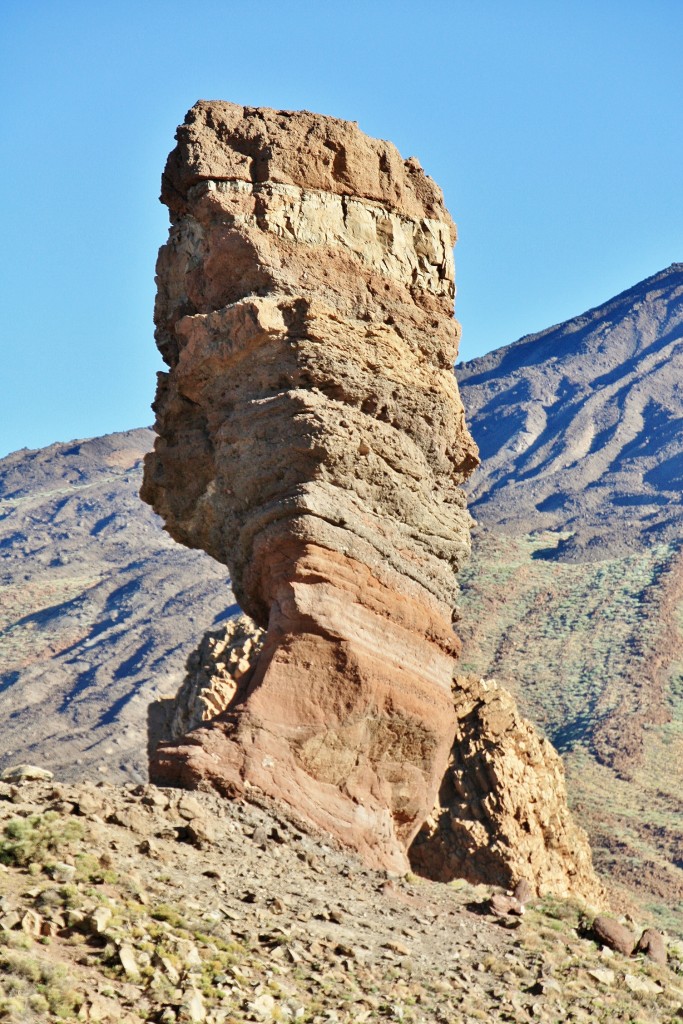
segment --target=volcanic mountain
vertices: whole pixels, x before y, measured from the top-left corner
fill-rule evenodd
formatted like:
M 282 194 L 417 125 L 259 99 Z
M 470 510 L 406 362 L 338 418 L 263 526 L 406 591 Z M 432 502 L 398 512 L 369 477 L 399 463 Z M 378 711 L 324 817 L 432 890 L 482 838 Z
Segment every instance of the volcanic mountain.
M 572 530 L 571 549 L 610 551 L 679 538 L 683 521 L 683 326 L 683 263 L 674 265 L 578 317 L 456 367 L 464 402 L 481 453 L 482 465 L 470 486 L 471 510 L 481 522 L 514 532 L 547 529 Z
M 62 778 L 101 777 L 120 782 L 147 778 L 145 731 L 147 707 L 155 693 L 175 690 L 189 652 L 199 643 L 207 622 L 217 623 L 237 610 L 223 569 L 208 556 L 179 546 L 163 532 L 160 521 L 139 498 L 143 457 L 154 441 L 151 429 L 143 429 L 14 453 L 0 461 L 0 704 L 2 711 L 2 765 L 23 760 L 50 765 Z
M 639 895 L 667 921 L 672 902 L 683 897 L 683 802 L 683 568 L 681 484 L 683 480 L 683 264 L 675 264 L 611 300 L 567 322 L 455 368 L 472 430 L 482 455 L 482 466 L 470 483 L 470 507 L 479 524 L 471 561 L 460 576 L 464 666 L 469 670 L 498 680 L 516 694 L 521 706 L 564 756 L 578 816 L 590 834 L 598 869 Z

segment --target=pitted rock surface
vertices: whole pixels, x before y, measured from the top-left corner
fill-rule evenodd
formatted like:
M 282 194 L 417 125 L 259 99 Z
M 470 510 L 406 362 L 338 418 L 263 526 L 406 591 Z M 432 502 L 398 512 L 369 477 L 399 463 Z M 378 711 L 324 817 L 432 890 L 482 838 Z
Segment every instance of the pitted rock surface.
M 367 138 L 354 124 L 316 115 L 201 102 L 189 112 L 164 173 L 162 199 L 169 206 L 172 229 L 158 260 L 157 342 L 170 370 L 161 376 L 155 406 L 159 439 L 147 463 L 142 495 L 162 515 L 172 536 L 189 546 L 202 548 L 229 567 L 238 603 L 268 633 L 246 694 L 236 705 L 176 743 L 161 744 L 150 765 L 156 782 L 193 787 L 209 784 L 228 796 L 253 788 L 288 804 L 356 849 L 372 864 L 406 869 L 406 850 L 431 807 L 447 761 L 455 725 L 450 686 L 458 644 L 452 630 L 456 570 L 468 554 L 470 520 L 460 485 L 478 463 L 453 374 L 459 334 L 452 312 L 454 227 L 439 190 L 414 159 L 403 161 L 392 144 Z
M 411 848 L 411 860 L 416 871 L 440 882 L 460 878 L 513 888 L 520 903 L 531 894 L 577 895 L 604 904 L 605 892 L 594 873 L 587 834 L 573 822 L 567 803 L 563 764 L 553 747 L 519 713 L 511 695 L 494 681 L 466 675 L 455 677 L 454 700 L 458 721 L 449 767 L 445 775 L 436 807 Z

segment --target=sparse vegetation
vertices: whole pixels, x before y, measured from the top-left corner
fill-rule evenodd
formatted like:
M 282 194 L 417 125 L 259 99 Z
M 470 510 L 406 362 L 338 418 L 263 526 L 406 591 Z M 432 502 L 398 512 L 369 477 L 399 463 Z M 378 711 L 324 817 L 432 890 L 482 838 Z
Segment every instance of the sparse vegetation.
M 502 538 L 491 532 L 478 537 L 471 562 L 460 572 L 462 620 L 458 628 L 464 642 L 462 669 L 495 678 L 514 693 L 524 713 L 542 729 L 563 754 L 567 776 L 567 789 L 576 816 L 590 834 L 596 866 L 619 902 L 643 899 L 642 907 L 654 913 L 661 927 L 683 934 L 683 879 L 676 863 L 683 838 L 680 766 L 683 762 L 683 680 L 680 653 L 683 642 L 683 603 L 679 544 L 661 544 L 591 562 L 563 562 L 536 555 L 553 550 L 566 534 L 548 532 Z
M 234 1024 L 241 1020 L 342 1024 L 388 1021 L 422 1024 L 457 1021 L 541 1022 L 671 1020 L 683 1002 L 683 990 L 673 972 L 636 959 L 602 958 L 596 944 L 581 932 L 588 912 L 580 902 L 549 897 L 529 903 L 526 914 L 504 927 L 480 911 L 492 890 L 464 883 L 437 885 L 410 875 L 395 879 L 385 893 L 386 879 L 293 832 L 288 841 L 261 849 L 250 840 L 258 810 L 224 805 L 211 823 L 219 838 L 215 850 L 198 850 L 169 838 L 158 840 L 155 856 L 163 856 L 163 873 L 154 858 L 139 852 L 140 836 L 124 826 L 97 824 L 97 857 L 88 821 L 50 810 L 49 786 L 27 787 L 37 811 L 19 820 L 28 823 L 33 857 L 39 846 L 52 865 L 56 854 L 43 844 L 47 822 L 49 835 L 68 836 L 69 856 L 79 866 L 69 884 L 52 879 L 54 868 L 32 877 L 13 857 L 1 876 L 7 897 L 0 912 L 0 1020 L 15 1024 L 86 1020 L 93 1013 L 106 1021 L 139 1024 L 151 1020 L 175 1024 L 193 1013 L 208 1024 Z M 106 787 L 101 819 L 112 809 L 136 803 L 137 797 Z M 150 818 L 150 829 L 172 836 L 173 800 Z M 26 842 L 27 831 L 11 826 L 11 804 L 0 802 L 7 842 Z M 589 973 L 606 966 L 616 979 L 610 988 Z M 316 870 L 295 854 L 303 841 L 315 856 Z M 109 865 L 110 880 L 90 881 L 102 861 Z M 629 991 L 623 980 L 627 973 L 643 982 L 643 990 Z M 221 881 L 205 876 L 205 871 L 220 864 Z M 556 987 L 538 990 L 539 980 L 551 978 Z M 41 923 L 51 924 L 48 935 L 36 934 Z M 280 902 L 277 912 L 270 909 L 275 895 Z
M 49 811 L 42 814 L 34 814 L 24 818 L 14 818 L 5 825 L 0 843 L 0 863 L 22 867 L 26 867 L 32 862 L 41 862 L 50 854 L 58 854 L 83 835 L 83 829 L 78 821 L 64 818 L 54 812 Z

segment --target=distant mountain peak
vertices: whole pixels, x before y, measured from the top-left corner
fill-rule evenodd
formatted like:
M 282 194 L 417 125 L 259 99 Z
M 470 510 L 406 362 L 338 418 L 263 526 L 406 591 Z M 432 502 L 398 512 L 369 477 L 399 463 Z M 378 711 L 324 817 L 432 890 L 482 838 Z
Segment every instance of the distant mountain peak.
M 683 263 L 676 263 L 581 315 L 455 368 L 473 433 L 481 449 L 483 464 L 471 484 L 472 507 L 476 518 L 505 527 L 524 523 L 527 529 L 565 529 L 577 531 L 575 543 L 586 550 L 678 535 L 683 517 L 680 494 L 683 487 Z

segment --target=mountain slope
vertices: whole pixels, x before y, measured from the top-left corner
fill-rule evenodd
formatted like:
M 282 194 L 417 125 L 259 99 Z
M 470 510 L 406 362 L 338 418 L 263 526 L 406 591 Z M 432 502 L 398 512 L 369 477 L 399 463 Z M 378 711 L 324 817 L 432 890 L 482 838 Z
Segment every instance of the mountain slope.
M 590 835 L 598 870 L 615 885 L 636 894 L 665 923 L 683 898 L 683 575 L 681 468 L 683 464 L 683 265 L 677 263 L 588 313 L 456 368 L 473 435 L 480 446 L 484 463 L 471 483 L 473 513 L 478 521 L 471 562 L 459 576 L 464 669 L 498 679 L 516 695 L 524 712 L 544 731 L 564 757 L 577 816 Z
M 146 779 L 145 723 L 147 706 L 154 696 L 176 688 L 187 656 L 210 624 L 221 620 L 234 605 L 224 569 L 209 557 L 180 547 L 162 531 L 159 519 L 138 499 L 143 455 L 152 447 L 152 430 L 141 430 L 13 454 L 0 461 L 0 704 L 3 719 L 0 767 L 18 759 L 50 764 L 65 779 L 101 772 L 110 779 Z
M 568 547 L 600 550 L 678 538 L 683 524 L 683 445 L 683 264 L 675 264 L 587 313 L 455 368 L 464 402 L 482 457 L 482 465 L 471 485 L 471 508 L 477 520 L 509 530 L 565 529 L 576 534 Z

